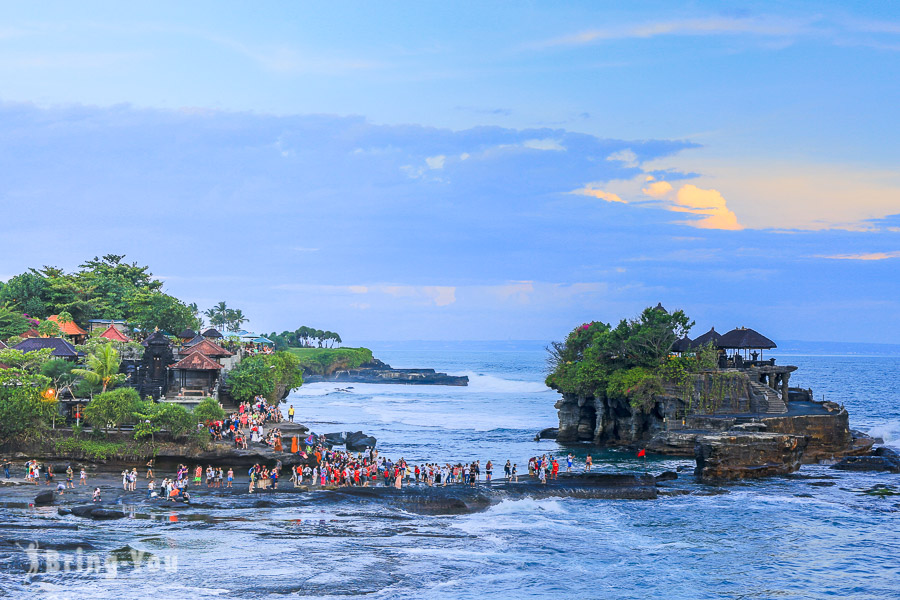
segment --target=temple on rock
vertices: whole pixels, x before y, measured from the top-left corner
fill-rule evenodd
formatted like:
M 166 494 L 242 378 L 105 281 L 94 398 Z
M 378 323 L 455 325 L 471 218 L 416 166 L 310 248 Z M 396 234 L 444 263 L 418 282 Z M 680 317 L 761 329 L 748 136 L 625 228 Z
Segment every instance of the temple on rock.
M 775 357 L 764 358 L 762 353 L 776 348 L 776 343 L 753 329 L 741 327 L 720 335 L 714 328 L 694 339 L 684 337 L 675 341 L 670 354 L 691 359 L 704 354 L 711 358 L 702 366 L 681 372 L 679 376 L 666 376 L 664 366 L 649 383 L 633 383 L 624 394 L 613 394 L 601 385 L 588 392 L 559 388 L 550 376 L 547 384 L 563 394 L 556 404 L 559 417 L 559 429 L 546 434 L 562 442 L 587 442 L 601 446 L 638 446 L 654 452 L 692 456 L 698 436 L 727 432 L 768 432 L 804 437 L 804 462 L 832 458 L 861 450 L 860 446 L 872 442 L 859 439 L 849 430 L 849 416 L 843 407 L 830 402 L 816 402 L 810 389 L 791 387 L 791 375 L 798 370 L 796 366 L 777 364 Z M 643 385 L 643 395 L 635 393 Z M 701 364 L 690 360 L 687 364 Z

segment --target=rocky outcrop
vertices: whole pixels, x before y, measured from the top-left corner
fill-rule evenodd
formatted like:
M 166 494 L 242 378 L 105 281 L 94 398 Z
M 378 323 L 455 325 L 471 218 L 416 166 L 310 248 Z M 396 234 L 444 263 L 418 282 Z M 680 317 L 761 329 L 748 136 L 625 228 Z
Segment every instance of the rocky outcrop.
M 878 447 L 869 454 L 864 456 L 852 456 L 844 458 L 842 461 L 832 466 L 833 469 L 851 471 L 874 471 L 881 472 L 900 473 L 900 455 L 889 448 L 883 447 Z
M 376 446 L 377 440 L 372 436 L 367 435 L 360 431 L 346 434 L 345 446 L 347 450 L 353 452 L 358 452 L 367 450 L 369 448 L 373 448 Z
M 850 430 L 848 412 L 841 406 L 832 402 L 812 403 L 822 408 L 820 414 L 801 414 L 789 416 L 776 416 L 761 418 L 768 432 L 808 436 L 808 443 L 803 458 L 803 462 L 809 464 L 849 454 L 865 453 L 868 449 L 864 442 L 859 446 L 854 446 L 854 437 Z
M 396 369 L 379 360 L 375 359 L 371 362 L 363 365 L 356 369 L 339 370 L 329 375 L 304 375 L 304 383 L 327 382 L 356 383 L 380 383 L 461 386 L 468 386 L 468 376 L 456 376 L 437 372 L 433 369 Z
M 695 448 L 696 469 L 695 474 L 701 481 L 711 482 L 789 474 L 798 470 L 801 465 L 803 452 L 807 443 L 807 437 L 787 434 L 754 432 L 750 433 L 725 432 L 718 434 L 698 436 Z

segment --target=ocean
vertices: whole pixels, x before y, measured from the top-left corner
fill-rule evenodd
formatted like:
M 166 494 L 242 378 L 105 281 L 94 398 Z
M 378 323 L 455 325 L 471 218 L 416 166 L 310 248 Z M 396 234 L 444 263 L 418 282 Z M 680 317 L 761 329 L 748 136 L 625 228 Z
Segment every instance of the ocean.
M 213 492 L 196 494 L 197 507 L 184 512 L 138 503 L 127 508 L 135 518 L 96 523 L 56 515 L 54 509 L 36 509 L 0 502 L 0 523 L 24 526 L 0 531 L 0 596 L 42 598 L 214 597 L 219 598 L 341 598 L 358 595 L 376 599 L 591 598 L 900 598 L 900 497 L 865 494 L 875 485 L 889 485 L 900 491 L 900 475 L 839 472 L 824 466 L 807 466 L 791 476 L 712 487 L 691 481 L 692 460 L 660 457 L 637 458 L 632 452 L 593 451 L 595 468 L 611 471 L 680 471 L 681 480 L 665 484 L 670 493 L 652 501 L 557 499 L 504 501 L 482 513 L 426 517 L 376 503 L 327 502 L 300 495 L 279 494 L 254 503 L 236 503 Z M 425 344 L 372 344 L 376 356 L 396 367 L 426 367 L 471 377 L 469 387 L 308 384 L 290 395 L 298 419 L 317 432 L 362 431 L 376 437 L 381 454 L 417 462 L 492 460 L 500 473 L 506 460 L 517 463 L 522 474 L 531 455 L 575 453 L 580 467 L 588 448 L 565 448 L 552 441 L 533 441 L 538 430 L 556 425 L 555 394 L 544 386 L 545 352 L 537 343 Z M 799 366 L 790 384 L 814 389 L 815 396 L 847 405 L 853 427 L 883 437 L 888 445 L 900 446 L 900 356 L 780 356 L 777 361 Z M 34 539 L 50 542 L 63 557 L 72 555 L 75 541 L 89 545 L 85 553 L 120 557 L 117 573 L 43 569 L 27 574 L 20 554 L 2 549 Z M 52 528 L 77 523 L 77 532 Z

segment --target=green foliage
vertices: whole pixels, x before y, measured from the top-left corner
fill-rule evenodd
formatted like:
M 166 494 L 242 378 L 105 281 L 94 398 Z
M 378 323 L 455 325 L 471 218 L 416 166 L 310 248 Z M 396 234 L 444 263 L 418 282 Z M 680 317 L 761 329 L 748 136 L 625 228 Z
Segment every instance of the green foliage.
M 9 366 L 22 369 L 30 373 L 39 373 L 44 364 L 51 360 L 53 350 L 49 348 L 25 352 L 11 348 L 0 350 L 0 362 Z
M 123 424 L 136 420 L 135 413 L 140 410 L 142 405 L 139 395 L 136 390 L 126 387 L 100 393 L 88 402 L 83 412 L 85 420 L 95 428 L 100 428 L 106 433 L 111 425 L 119 430 Z
M 4 304 L 0 304 L 0 339 L 5 340 L 25 332 L 30 328 L 30 324 L 20 310 L 11 308 Z M 0 292 L 0 299 L 4 295 Z
M 68 274 L 59 268 L 46 266 L 39 270 L 33 269 L 14 277 L 0 289 L 0 305 L 6 305 L 7 313 L 0 309 L 0 339 L 24 332 L 28 327 L 21 315 L 25 313 L 32 317 L 43 319 L 52 314 L 68 315 L 70 320 L 83 325 L 91 318 L 123 319 L 132 323 L 145 331 L 150 331 L 157 327 L 174 333 L 186 327 L 198 327 L 196 306 L 191 307 L 162 291 L 162 283 L 149 273 L 149 267 L 123 261 L 124 256 L 109 254 L 84 262 L 77 272 Z M 44 324 L 48 335 L 55 335 L 49 330 L 53 326 Z
M 144 446 L 137 446 L 129 443 L 86 439 L 82 439 L 75 437 L 61 438 L 54 441 L 55 449 L 60 455 L 77 457 L 89 460 L 108 460 L 112 459 L 127 460 L 132 460 L 145 457 L 153 453 L 152 448 Z
M 170 295 L 155 290 L 151 291 L 140 289 L 135 289 L 128 295 L 128 321 L 142 331 L 152 331 L 157 328 L 174 335 L 187 328 L 196 328 L 198 324 L 197 319 L 191 307 Z
M 298 359 L 292 352 L 276 352 L 270 355 L 256 355 L 245 359 L 227 375 L 227 381 L 232 397 L 239 401 L 250 401 L 256 396 L 265 396 L 271 403 L 280 402 L 289 390 L 302 386 L 302 359 Z
M 43 319 L 51 314 L 45 301 L 47 288 L 47 283 L 44 277 L 38 273 L 32 271 L 17 275 L 9 279 L 0 292 L 0 304 L 6 305 L 10 308 L 33 317 Z
M 646 308 L 637 319 L 623 320 L 614 328 L 607 324 L 598 322 L 586 323 L 573 330 L 564 342 L 552 344 L 548 349 L 550 372 L 546 380 L 547 385 L 563 393 L 585 396 L 605 395 L 628 400 L 633 408 L 648 411 L 652 406 L 654 396 L 663 393 L 663 381 L 669 379 L 683 380 L 681 371 L 690 372 L 693 367 L 684 359 L 669 359 L 669 352 L 673 343 L 685 335 L 693 324 L 683 311 L 668 312 L 661 307 Z
M 57 322 L 49 320 L 42 320 L 37 329 L 38 333 L 45 337 L 62 337 L 62 330 Z
M 227 374 L 227 383 L 232 397 L 240 402 L 249 401 L 259 395 L 269 397 L 274 394 L 274 378 L 271 374 L 269 367 L 263 355 L 247 357 L 235 368 Z
M 120 365 L 119 352 L 110 344 L 102 344 L 97 347 L 96 351 L 88 355 L 86 362 L 87 369 L 72 369 L 73 373 L 82 377 L 87 381 L 96 385 L 101 385 L 103 392 L 126 379 L 126 375 L 119 373 Z
M 135 263 L 128 264 L 122 261 L 124 255 L 109 254 L 102 257 L 96 257 L 80 265 L 81 270 L 73 276 L 74 281 L 89 290 L 96 314 L 112 319 L 130 319 L 132 311 L 129 303 L 137 290 L 149 292 L 159 291 L 162 287 L 162 282 L 153 278 L 148 266 L 139 266 Z
M 373 360 L 372 350 L 361 347 L 359 348 L 338 348 L 334 349 L 322 348 L 290 348 L 287 352 L 299 359 L 298 363 L 304 372 L 309 374 L 326 375 L 338 370 L 354 369 Z
M 40 368 L 40 373 L 50 379 L 53 386 L 59 391 L 71 386 L 75 382 L 77 378 L 72 372 L 74 365 L 72 362 L 62 359 L 51 359 L 44 363 Z
M 165 402 L 153 404 L 153 408 L 149 418 L 150 422 L 154 425 L 169 432 L 175 439 L 182 438 L 196 429 L 196 419 L 183 407 L 176 404 Z
M 216 400 L 210 397 L 207 397 L 199 403 L 192 412 L 195 419 L 200 422 L 206 423 L 210 421 L 217 421 L 225 419 L 225 412 Z
M 210 319 L 210 323 L 213 327 L 224 328 L 234 331 L 238 330 L 248 320 L 244 315 L 241 309 L 236 309 L 228 308 L 226 302 L 222 301 L 202 314 Z
M 311 348 L 315 346 L 319 348 L 328 347 L 333 347 L 335 343 L 339 344 L 343 341 L 338 333 L 303 326 L 294 331 L 284 331 L 280 334 L 273 332 L 267 336 L 275 343 L 276 350 L 284 350 L 290 348 Z
M 663 383 L 658 371 L 648 369 L 644 367 L 635 367 L 630 369 L 614 371 L 609 377 L 606 392 L 608 397 L 615 398 L 627 399 L 632 408 L 647 413 L 653 406 L 655 397 L 663 392 Z
M 45 430 L 58 411 L 58 405 L 55 399 L 47 400 L 43 395 L 50 385 L 50 381 L 47 377 L 15 368 L 0 370 L 0 445 L 16 439 L 24 441 L 38 438 Z

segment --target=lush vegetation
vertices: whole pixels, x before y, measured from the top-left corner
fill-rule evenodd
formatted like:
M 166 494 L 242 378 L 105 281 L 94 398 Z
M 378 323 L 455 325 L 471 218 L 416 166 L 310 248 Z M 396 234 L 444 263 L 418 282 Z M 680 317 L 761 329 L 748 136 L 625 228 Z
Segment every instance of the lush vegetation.
M 280 334 L 273 332 L 266 336 L 274 342 L 277 350 L 284 350 L 290 348 L 333 348 L 335 343 L 341 344 L 342 342 L 340 335 L 334 332 L 303 326 L 293 331 L 284 331 Z
M 0 445 L 13 440 L 26 441 L 39 438 L 51 424 L 57 413 L 56 395 L 47 393 L 50 386 L 50 378 L 18 368 L 0 369 Z
M 633 408 L 647 411 L 653 406 L 654 397 L 662 393 L 664 383 L 671 382 L 678 386 L 688 399 L 693 397 L 694 382 L 692 374 L 715 368 L 717 351 L 711 347 L 701 349 L 691 356 L 679 357 L 670 356 L 670 350 L 674 342 L 687 334 L 693 324 L 683 311 L 668 312 L 660 306 L 645 309 L 638 318 L 620 321 L 616 328 L 600 322 L 583 324 L 571 332 L 565 341 L 552 344 L 549 350 L 550 372 L 546 380 L 547 385 L 563 393 L 579 395 L 627 399 Z
M 86 359 L 86 368 L 71 369 L 71 373 L 80 376 L 90 383 L 101 386 L 101 392 L 104 392 L 125 380 L 126 375 L 119 372 L 121 363 L 118 351 L 110 344 L 104 344 L 97 347 L 96 351 L 88 355 Z
M 225 412 L 216 400 L 210 397 L 206 397 L 192 412 L 194 420 L 204 423 L 212 421 L 217 421 L 224 420 L 226 415 Z
M 234 369 L 228 373 L 226 383 L 229 387 L 231 396 L 239 401 L 250 401 L 257 396 L 263 396 L 270 402 L 275 403 L 280 402 L 290 390 L 301 386 L 303 382 L 302 376 L 301 361 L 291 352 L 280 351 L 270 355 L 263 354 L 247 357 Z
M 0 286 L 0 338 L 5 339 L 22 333 L 32 326 L 28 318 L 44 319 L 53 314 L 66 314 L 69 320 L 82 324 L 93 318 L 122 319 L 144 331 L 151 331 L 156 328 L 175 333 L 189 327 L 195 328 L 200 326 L 199 313 L 196 305 L 188 305 L 162 291 L 162 282 L 154 278 L 148 267 L 123 261 L 124 255 L 109 254 L 102 257 L 96 257 L 80 265 L 78 271 L 67 273 L 57 267 L 47 266 L 16 275 Z M 44 325 L 48 330 L 53 325 Z
M 62 455 L 92 460 L 127 459 L 139 459 L 153 454 L 153 448 L 135 444 L 125 441 L 114 441 L 83 438 L 79 436 L 74 436 L 57 439 L 53 442 L 56 451 Z
M 297 357 L 299 365 L 305 374 L 328 375 L 338 370 L 354 369 L 373 360 L 372 350 L 365 348 L 359 348 L 336 348 L 332 349 L 322 348 L 291 348 L 287 351 Z
M 105 391 L 93 397 L 83 410 L 84 418 L 92 427 L 101 429 L 106 433 L 111 426 L 120 430 L 123 424 L 130 423 L 135 420 L 135 412 L 140 409 L 141 400 L 136 390 L 126 387 L 109 391 Z
M 243 314 L 241 309 L 228 308 L 226 302 L 222 301 L 208 310 L 204 311 L 203 315 L 209 319 L 210 325 L 219 329 L 224 328 L 231 331 L 236 331 L 249 320 Z

